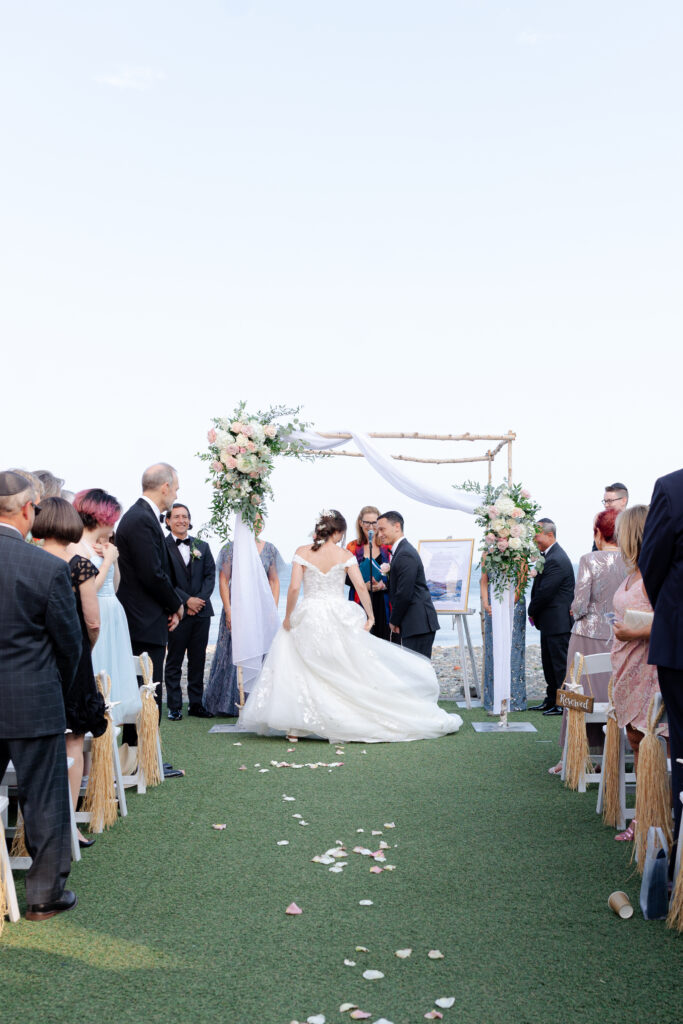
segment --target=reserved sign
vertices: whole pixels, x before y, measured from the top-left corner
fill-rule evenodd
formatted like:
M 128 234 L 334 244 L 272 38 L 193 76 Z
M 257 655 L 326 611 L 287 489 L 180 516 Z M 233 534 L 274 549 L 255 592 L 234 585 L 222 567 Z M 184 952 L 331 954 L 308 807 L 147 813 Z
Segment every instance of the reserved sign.
M 580 711 L 589 714 L 593 712 L 594 704 L 594 697 L 591 695 L 586 695 L 563 689 L 558 689 L 556 695 L 556 705 L 560 707 Z

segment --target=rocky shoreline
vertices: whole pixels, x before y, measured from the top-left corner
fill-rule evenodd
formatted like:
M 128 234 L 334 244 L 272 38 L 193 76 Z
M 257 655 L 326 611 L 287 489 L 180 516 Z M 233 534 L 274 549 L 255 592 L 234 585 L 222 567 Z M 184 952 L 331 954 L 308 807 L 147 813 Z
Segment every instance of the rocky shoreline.
M 459 647 L 433 647 L 432 662 L 440 683 L 441 699 L 464 699 L 463 676 Z M 532 700 L 541 699 L 545 696 L 546 688 L 542 669 L 539 645 L 526 645 L 526 680 L 527 698 Z M 482 674 L 483 652 L 480 646 L 473 648 L 477 672 L 481 684 Z M 205 672 L 205 686 L 207 682 L 215 646 L 210 644 L 207 648 L 207 656 Z M 184 666 L 182 681 L 183 697 L 187 700 L 186 683 L 186 666 Z M 472 697 L 475 690 L 472 685 L 471 671 L 469 673 Z M 468 659 L 468 671 L 470 667 Z

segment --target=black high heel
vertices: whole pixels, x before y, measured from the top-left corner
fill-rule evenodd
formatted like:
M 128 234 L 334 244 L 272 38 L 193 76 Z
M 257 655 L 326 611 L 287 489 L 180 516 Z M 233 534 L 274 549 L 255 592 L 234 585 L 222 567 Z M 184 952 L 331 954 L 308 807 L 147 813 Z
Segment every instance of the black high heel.
M 83 849 L 84 848 L 88 848 L 93 846 L 96 842 L 95 838 L 87 840 L 79 837 L 79 847 Z

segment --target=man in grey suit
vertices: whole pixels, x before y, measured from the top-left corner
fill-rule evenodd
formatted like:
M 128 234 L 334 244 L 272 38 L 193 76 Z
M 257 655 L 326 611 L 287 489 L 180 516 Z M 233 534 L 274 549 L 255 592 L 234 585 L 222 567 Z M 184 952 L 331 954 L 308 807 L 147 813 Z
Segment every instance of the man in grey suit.
M 74 893 L 64 888 L 71 864 L 69 797 L 66 756 L 64 694 L 72 684 L 81 653 L 82 637 L 67 563 L 24 541 L 39 511 L 34 488 L 24 477 L 12 472 L 0 472 L 0 729 L 0 779 L 11 759 L 17 775 L 18 795 L 24 818 L 26 846 L 33 861 L 26 877 L 27 919 L 41 921 L 74 907 L 77 901 Z

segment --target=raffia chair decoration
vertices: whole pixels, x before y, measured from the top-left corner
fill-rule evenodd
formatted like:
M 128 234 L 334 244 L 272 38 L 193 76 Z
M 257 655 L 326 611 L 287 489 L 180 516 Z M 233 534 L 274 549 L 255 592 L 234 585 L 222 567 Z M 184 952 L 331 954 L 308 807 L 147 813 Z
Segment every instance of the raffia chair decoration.
M 565 787 L 577 791 L 583 772 L 592 773 L 593 767 L 590 756 L 584 712 L 573 709 L 568 709 L 567 736 L 567 747 L 565 777 Z M 565 687 L 575 693 L 584 693 L 581 682 L 584 666 L 584 658 L 580 657 L 575 677 L 572 668 L 565 683 Z
M 25 829 L 23 817 L 20 808 L 17 808 L 17 813 L 16 826 L 10 850 L 10 857 L 25 858 L 31 857 L 26 845 L 25 838 Z
M 621 808 L 619 786 L 619 770 L 621 739 L 621 732 L 619 728 L 613 698 L 614 679 L 610 678 L 608 686 L 608 700 L 607 719 L 602 767 L 603 777 L 603 804 L 602 819 L 604 824 L 613 828 L 618 828 L 621 820 Z
M 663 702 L 656 714 L 654 710 L 656 695 L 649 704 L 646 733 L 640 744 L 636 784 L 636 820 L 632 859 L 636 859 L 639 873 L 643 873 L 648 830 L 650 826 L 660 827 L 663 831 L 670 849 L 672 844 L 671 805 L 670 789 L 668 779 L 666 754 L 662 744 L 656 733 L 656 728 L 664 712 Z
M 683 860 L 681 855 L 683 848 L 683 834 L 679 835 L 676 863 L 677 872 L 674 877 L 674 886 L 670 902 L 669 911 L 667 918 L 667 926 L 680 932 L 683 932 Z
M 100 832 L 116 823 L 118 815 L 112 754 L 113 728 L 111 709 L 114 705 L 110 702 L 111 688 L 111 679 L 107 673 L 101 671 L 97 676 L 97 685 L 105 700 L 107 727 L 105 733 L 91 740 L 91 766 L 86 790 L 83 802 L 83 810 L 90 814 L 89 832 Z
M 0 857 L 0 936 L 2 936 L 5 924 L 5 919 L 9 912 L 9 905 L 7 897 L 7 882 L 5 864 L 4 860 Z M 0 841 L 5 842 L 5 837 L 4 830 L 0 824 Z
M 140 688 L 142 706 L 137 718 L 139 768 L 141 768 L 147 786 L 156 786 L 162 782 L 161 771 L 157 754 L 157 746 L 159 738 L 159 720 L 158 709 L 155 699 L 155 692 L 161 682 L 154 683 L 145 663 L 147 659 L 141 658 L 140 662 L 142 667 L 143 679 L 143 684 Z

